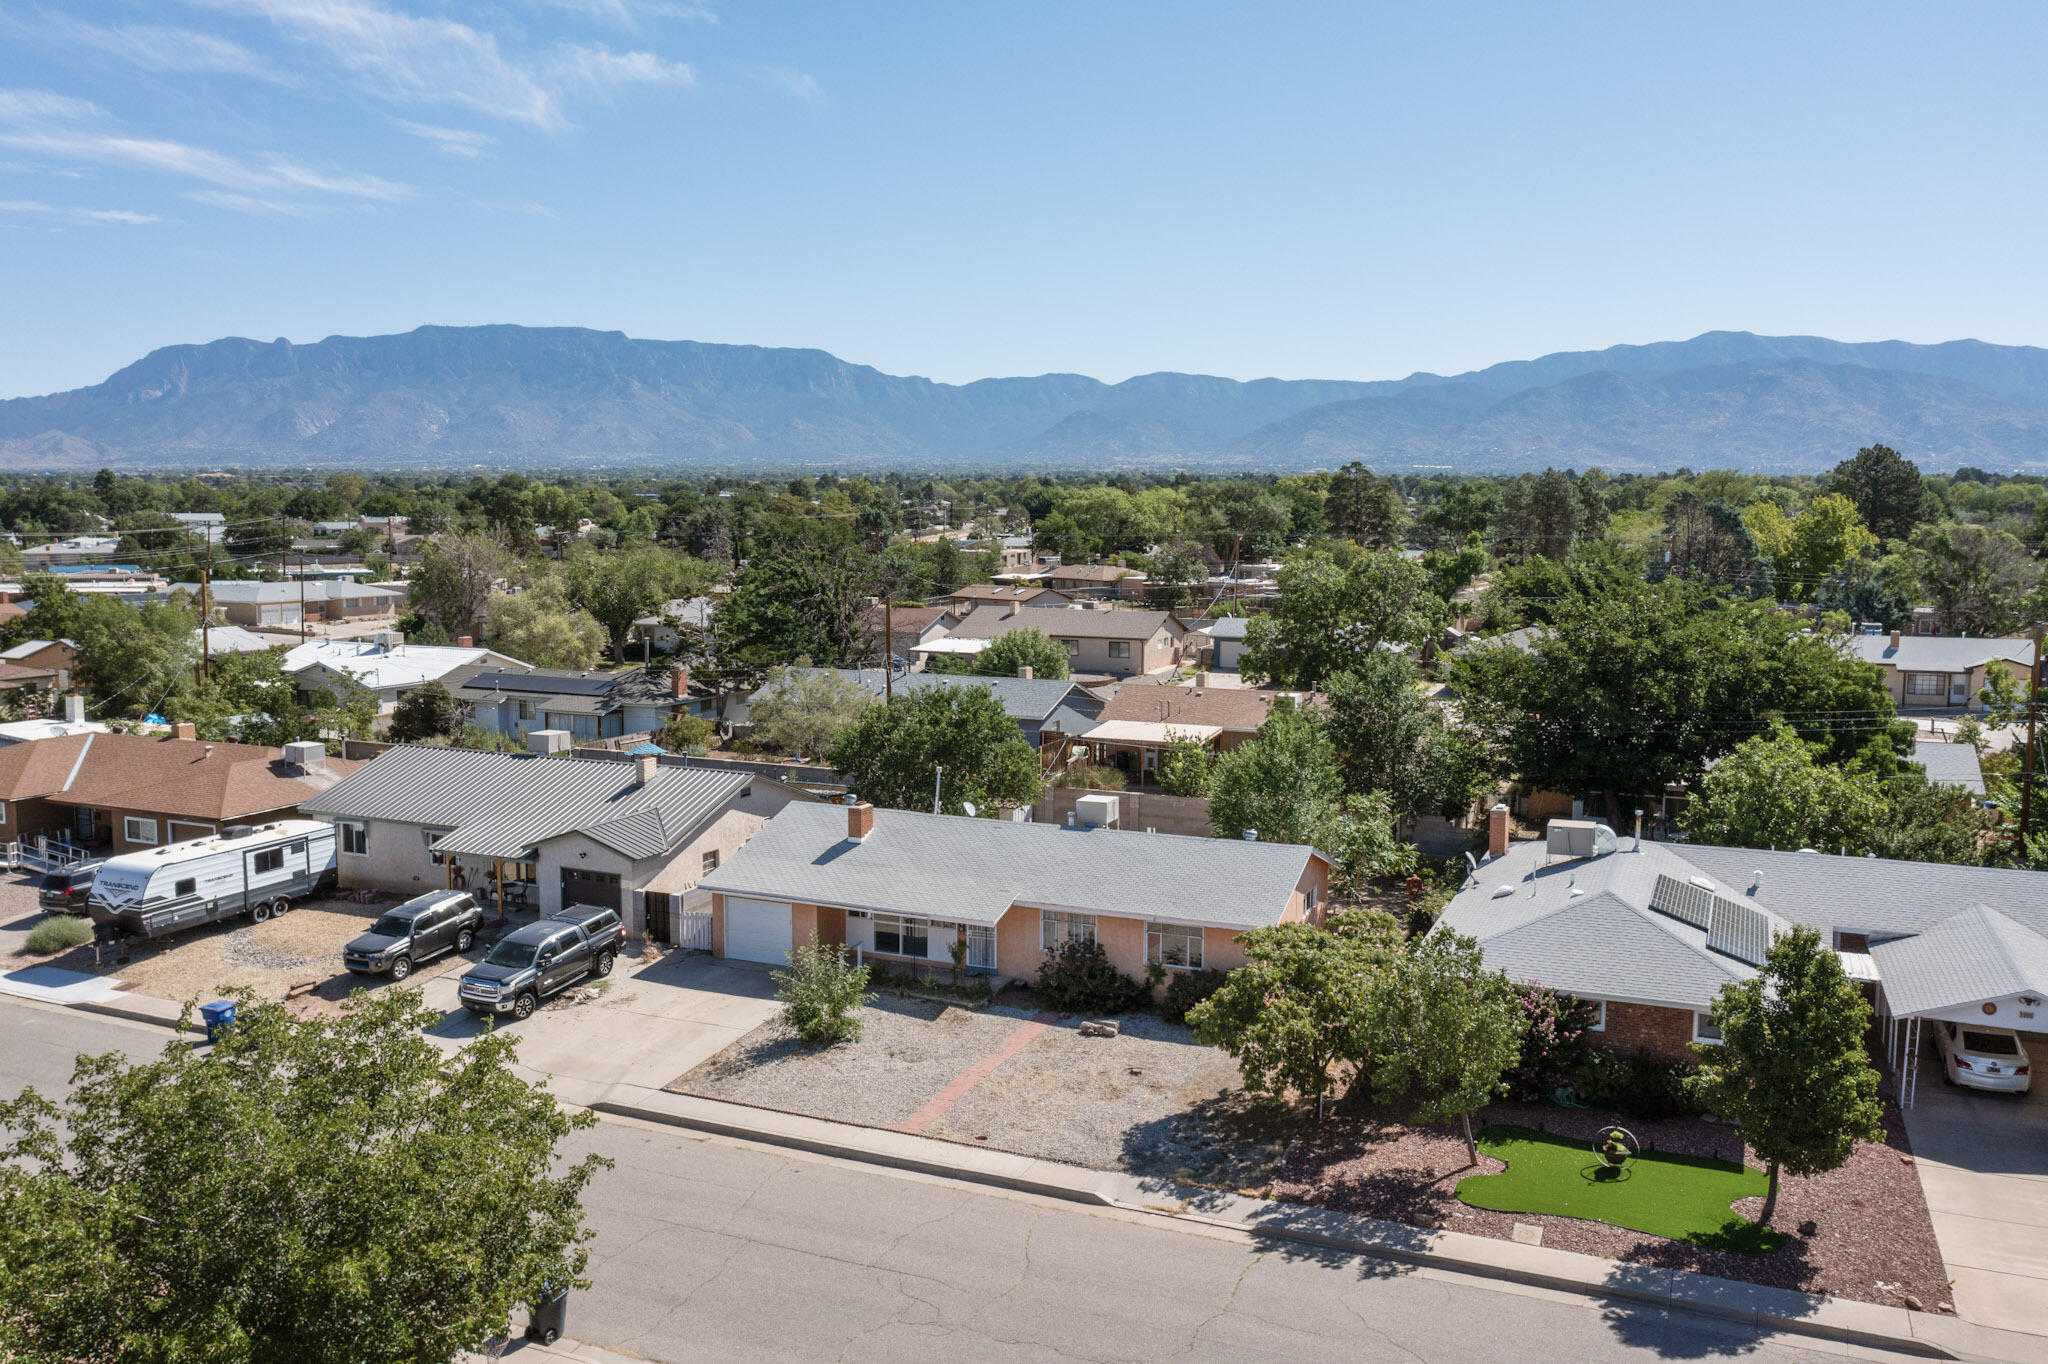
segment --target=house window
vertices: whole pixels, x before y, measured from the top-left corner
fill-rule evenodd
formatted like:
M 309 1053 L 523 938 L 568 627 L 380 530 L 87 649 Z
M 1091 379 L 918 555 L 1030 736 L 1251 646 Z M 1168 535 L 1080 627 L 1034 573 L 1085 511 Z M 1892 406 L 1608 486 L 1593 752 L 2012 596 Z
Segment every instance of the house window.
M 1316 911 L 1318 903 L 1318 887 L 1312 884 L 1305 890 L 1305 912 L 1312 917 Z
M 1113 659 L 1128 659 L 1131 655 L 1131 646 L 1129 641 L 1109 641 L 1108 646 L 1108 656 Z
M 367 824 L 356 822 L 344 822 L 338 826 L 340 841 L 340 850 L 345 853 L 356 855 L 367 855 Z
M 1607 1019 L 1606 1014 L 1607 1002 L 1603 1000 L 1584 1000 L 1594 1011 L 1594 1020 L 1587 1025 L 1586 1031 L 1602 1032 L 1606 1030 Z
M 280 848 L 258 850 L 254 856 L 253 872 L 259 874 L 281 870 L 284 864 L 284 849 Z
M 1718 1046 L 1723 1040 L 1723 1030 L 1708 1013 L 1696 1012 L 1693 1016 L 1693 1041 Z
M 1067 942 L 1096 942 L 1096 916 L 1046 910 L 1041 913 L 1042 950 L 1049 954 L 1056 952 Z
M 701 874 L 708 875 L 715 871 L 718 867 L 720 862 L 720 853 L 716 850 L 711 850 L 704 853 L 701 860 Z
M 128 816 L 124 821 L 124 831 L 127 842 L 152 845 L 157 844 L 157 824 L 155 820 Z
M 1067 639 L 1061 641 L 1071 657 L 1079 654 L 1079 641 L 1076 639 Z
M 516 703 L 516 715 L 518 720 L 523 721 L 532 720 L 532 703 L 527 700 L 520 700 Z
M 178 879 L 174 884 L 174 896 L 182 898 L 196 894 L 196 878 Z
M 7 803 L 4 801 L 0 801 L 0 825 L 5 825 L 7 822 Z
M 1203 931 L 1197 928 L 1152 922 L 1146 926 L 1147 962 L 1170 968 L 1200 970 L 1203 964 Z
M 929 926 L 926 921 L 894 915 L 877 914 L 873 918 L 874 951 L 881 954 L 923 958 L 928 956 Z
M 1941 696 L 1946 690 L 1946 674 L 1914 672 L 1907 675 L 1907 694 L 1917 696 Z

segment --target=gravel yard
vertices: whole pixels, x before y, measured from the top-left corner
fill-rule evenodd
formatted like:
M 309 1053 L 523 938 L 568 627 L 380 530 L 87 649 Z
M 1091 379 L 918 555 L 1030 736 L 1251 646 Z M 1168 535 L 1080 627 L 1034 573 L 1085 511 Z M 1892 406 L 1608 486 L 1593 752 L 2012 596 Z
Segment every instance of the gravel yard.
M 1768 1257 L 1718 1250 L 1582 1219 L 1471 1208 L 1455 1198 L 1455 1185 L 1467 1175 L 1497 1172 L 1502 1163 L 1482 1154 L 1478 1166 L 1469 1166 L 1462 1137 L 1451 1127 L 1415 1128 L 1380 1114 L 1341 1112 L 1291 1146 L 1273 1188 L 1273 1196 L 1403 1222 L 1510 1240 L 1516 1222 L 1541 1226 L 1543 1245 L 1645 1266 L 1686 1270 L 1772 1286 L 1932 1310 L 1952 1304 L 1945 1271 L 1917 1174 L 1895 1109 L 1887 1107 L 1888 1142 L 1862 1145 L 1843 1169 L 1810 1178 L 1785 1177 L 1773 1223 L 1787 1237 L 1785 1246 Z M 1652 1122 L 1622 1120 L 1648 1147 L 1658 1150 L 1735 1159 L 1740 1143 L 1729 1127 L 1691 1119 Z M 1617 1115 L 1597 1110 L 1503 1103 L 1486 1109 L 1474 1124 L 1514 1123 L 1587 1140 Z M 1761 1198 L 1736 1202 L 1733 1210 L 1752 1219 L 1760 1209 Z
M 997 1068 L 926 1129 L 925 1135 L 1097 1168 L 1196 1177 L 1229 1168 L 1226 1182 L 1238 1184 L 1237 1166 L 1271 1168 L 1284 1146 L 1270 1137 L 1246 1144 L 1235 1130 L 1223 1136 L 1205 1114 L 1233 1111 L 1239 1081 L 1234 1063 L 1220 1052 L 1191 1043 L 1187 1030 L 1145 1015 L 1124 1018 L 1122 1036 L 1082 1038 L 1078 1019 L 1057 1020 Z M 818 1052 L 807 1052 L 778 1020 L 764 1025 L 668 1086 L 671 1090 L 883 1128 L 899 1126 L 1034 1016 L 1027 1010 L 1004 1006 L 981 1011 L 887 996 L 863 1011 L 866 1027 L 861 1040 Z

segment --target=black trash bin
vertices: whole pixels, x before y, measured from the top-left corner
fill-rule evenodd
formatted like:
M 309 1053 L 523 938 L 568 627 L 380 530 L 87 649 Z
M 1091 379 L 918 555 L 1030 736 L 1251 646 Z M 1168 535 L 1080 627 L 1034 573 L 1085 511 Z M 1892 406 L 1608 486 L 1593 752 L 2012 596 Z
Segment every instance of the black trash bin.
M 530 1321 L 525 1333 L 528 1339 L 552 1345 L 566 1332 L 566 1306 L 568 1291 L 553 1292 L 530 1305 Z

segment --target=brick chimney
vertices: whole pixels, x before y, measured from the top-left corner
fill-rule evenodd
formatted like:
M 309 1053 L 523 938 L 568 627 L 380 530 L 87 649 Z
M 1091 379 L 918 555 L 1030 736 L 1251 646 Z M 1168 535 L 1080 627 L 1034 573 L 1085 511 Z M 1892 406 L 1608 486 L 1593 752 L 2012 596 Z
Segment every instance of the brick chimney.
M 1504 803 L 1497 803 L 1489 810 L 1488 823 L 1488 858 L 1502 857 L 1507 853 L 1509 845 L 1509 809 Z
M 196 724 L 192 722 L 177 722 L 172 725 L 172 738 L 182 740 L 196 740 Z
M 670 675 L 672 695 L 676 697 L 687 697 L 690 672 L 687 667 L 679 666 L 672 669 Z
M 869 803 L 855 799 L 847 805 L 847 836 L 850 841 L 861 842 L 872 833 L 874 824 L 874 807 Z
M 466 648 L 474 647 L 473 637 L 468 635 L 464 635 L 456 638 L 454 642 L 457 647 Z

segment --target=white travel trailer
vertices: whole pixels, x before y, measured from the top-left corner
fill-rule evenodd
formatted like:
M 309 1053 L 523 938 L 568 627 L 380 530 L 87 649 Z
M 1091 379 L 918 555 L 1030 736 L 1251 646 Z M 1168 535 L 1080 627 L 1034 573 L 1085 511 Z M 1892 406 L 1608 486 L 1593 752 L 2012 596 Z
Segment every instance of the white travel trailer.
M 119 937 L 152 938 L 245 913 L 257 923 L 289 909 L 292 901 L 332 887 L 337 876 L 334 826 L 321 821 L 298 819 L 248 826 L 233 826 L 221 834 L 114 857 L 102 864 L 94 879 L 88 906 L 93 922 Z

